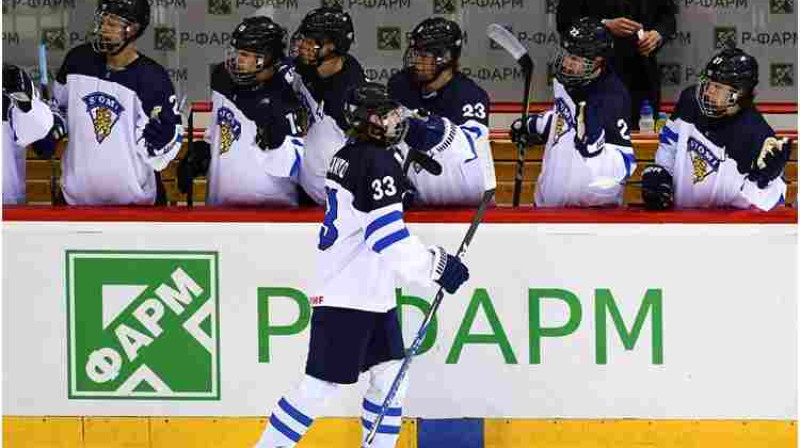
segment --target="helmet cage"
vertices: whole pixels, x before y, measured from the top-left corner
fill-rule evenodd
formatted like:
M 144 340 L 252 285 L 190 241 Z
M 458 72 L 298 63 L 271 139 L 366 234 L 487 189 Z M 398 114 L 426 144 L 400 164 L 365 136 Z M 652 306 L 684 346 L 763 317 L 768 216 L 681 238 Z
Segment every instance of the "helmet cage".
M 129 43 L 136 39 L 137 35 L 133 28 L 136 23 L 116 14 L 98 9 L 95 13 L 90 38 L 92 47 L 95 52 L 103 54 L 115 55 L 122 51 Z M 116 38 L 111 38 L 104 35 L 103 30 L 103 22 L 110 23 L 119 23 L 119 29 Z M 110 27 L 113 25 L 106 25 Z
M 737 112 L 739 108 L 739 102 L 743 97 L 743 91 L 732 86 L 723 83 L 717 82 L 705 75 L 701 75 L 699 84 L 695 92 L 698 105 L 703 115 L 713 118 L 718 118 L 733 114 Z
M 224 61 L 225 67 L 232 79 L 237 85 L 244 86 L 252 85 L 256 83 L 256 75 L 267 68 L 269 63 L 273 58 L 271 54 L 252 50 L 244 48 L 237 48 L 231 45 L 224 50 Z M 256 63 L 251 67 L 244 67 L 240 62 L 239 51 L 247 51 L 256 54 Z
M 555 72 L 555 76 L 561 84 L 567 87 L 579 87 L 586 86 L 599 77 L 605 64 L 605 58 L 597 60 L 574 54 L 559 46 L 553 57 L 552 64 Z

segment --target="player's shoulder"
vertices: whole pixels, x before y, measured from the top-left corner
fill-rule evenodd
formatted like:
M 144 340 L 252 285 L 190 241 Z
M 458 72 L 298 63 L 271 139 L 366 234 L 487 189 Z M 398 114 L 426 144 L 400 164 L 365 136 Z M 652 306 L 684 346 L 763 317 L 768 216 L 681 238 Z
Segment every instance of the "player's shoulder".
M 102 57 L 94 51 L 90 43 L 84 43 L 71 48 L 64 57 L 64 63 L 73 67 L 88 63 L 93 64 L 96 60 Z
M 419 107 L 418 103 L 419 93 L 412 83 L 411 76 L 407 68 L 393 74 L 387 82 L 387 90 L 391 98 L 399 101 L 406 106 L 411 108 L 415 108 Z
M 489 96 L 487 92 L 473 80 L 460 72 L 456 72 L 450 83 L 449 89 L 454 93 L 454 97 L 461 103 L 484 103 L 488 107 Z
M 609 71 L 602 76 L 599 88 L 599 94 L 603 99 L 603 107 L 609 111 L 614 110 L 617 114 L 621 111 L 630 113 L 631 98 L 628 89 L 617 74 L 613 71 Z
M 342 72 L 343 85 L 352 85 L 359 84 L 365 79 L 364 69 L 358 60 L 353 56 L 347 53 L 344 57 L 344 62 Z
M 673 113 L 673 118 L 680 118 L 687 122 L 695 123 L 700 115 L 700 111 L 696 97 L 696 91 L 699 85 L 691 85 L 683 89 L 680 94 Z
M 66 83 L 66 77 L 71 74 L 95 76 L 99 68 L 103 63 L 101 55 L 97 54 L 89 43 L 84 43 L 70 49 L 65 56 L 60 70 L 57 76 L 57 81 L 63 84 Z
M 372 142 L 351 140 L 335 153 L 329 166 L 328 177 L 344 184 L 356 184 L 365 179 L 370 179 L 376 176 L 394 173 L 400 168 L 398 162 L 391 151 Z
M 411 76 L 407 68 L 405 68 L 391 75 L 387 83 L 387 87 L 390 92 L 395 91 L 405 91 L 410 89 L 411 83 Z
M 137 60 L 128 69 L 149 82 L 171 82 L 168 72 L 165 67 L 153 59 L 139 52 Z
M 740 132 L 744 132 L 758 139 L 762 139 L 775 135 L 774 131 L 760 112 L 754 107 L 745 107 L 740 113 L 735 128 Z
M 210 79 L 210 85 L 212 90 L 224 95 L 233 90 L 233 81 L 224 63 L 218 63 L 213 66 Z

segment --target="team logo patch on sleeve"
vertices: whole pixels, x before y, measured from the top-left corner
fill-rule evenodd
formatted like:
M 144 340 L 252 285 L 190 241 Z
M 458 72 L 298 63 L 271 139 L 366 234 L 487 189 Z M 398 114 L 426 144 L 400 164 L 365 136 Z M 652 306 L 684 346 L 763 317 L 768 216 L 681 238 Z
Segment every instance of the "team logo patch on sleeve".
M 235 113 L 229 109 L 222 106 L 217 113 L 217 123 L 220 129 L 220 153 L 223 154 L 229 151 L 234 141 L 238 140 L 241 134 L 241 124 L 236 118 Z
M 693 183 L 696 184 L 701 182 L 711 174 L 718 172 L 721 162 L 725 160 L 717 157 L 712 150 L 696 139 L 689 137 L 687 144 L 687 151 L 692 161 L 693 171 Z
M 117 99 L 107 93 L 97 92 L 93 92 L 82 98 L 87 107 L 87 111 L 91 118 L 94 125 L 94 130 L 97 142 L 100 144 L 110 135 L 114 127 L 125 109 Z
M 572 112 L 566 102 L 561 98 L 557 98 L 555 101 L 556 116 L 555 139 L 556 144 L 562 136 L 576 127 L 576 122 Z

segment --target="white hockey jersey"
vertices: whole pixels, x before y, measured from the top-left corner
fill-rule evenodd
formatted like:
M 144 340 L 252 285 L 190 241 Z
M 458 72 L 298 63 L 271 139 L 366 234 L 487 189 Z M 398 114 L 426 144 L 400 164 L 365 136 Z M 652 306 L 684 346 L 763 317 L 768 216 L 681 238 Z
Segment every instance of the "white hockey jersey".
M 459 72 L 440 90 L 424 95 L 412 81 L 407 71 L 403 70 L 394 75 L 389 82 L 388 87 L 391 97 L 410 109 L 415 110 L 421 109 L 445 119 L 445 132 L 441 142 L 427 153 L 442 166 L 442 174 L 434 175 L 424 170 L 416 164 L 412 164 L 407 175 L 416 191 L 414 206 L 473 206 L 479 204 L 484 191 L 495 186 L 486 184 L 487 180 L 495 178 L 493 157 L 491 151 L 488 126 L 490 105 L 487 93 L 473 81 Z
M 575 207 L 614 206 L 622 204 L 626 179 L 634 172 L 636 164 L 629 133 L 630 100 L 626 89 L 612 72 L 606 72 L 585 90 L 585 126 L 587 139 L 585 146 L 576 141 L 577 129 L 577 103 L 557 80 L 553 80 L 555 102 L 554 109 L 540 116 L 536 132 L 547 138 L 541 173 L 537 179 L 534 202 L 537 207 Z
M 141 54 L 123 70 L 113 72 L 107 68 L 104 56 L 94 52 L 89 43 L 74 48 L 68 53 L 57 76 L 53 92 L 59 107 L 66 110 L 69 140 L 62 162 L 61 188 L 68 204 L 98 205 L 153 204 L 156 197 L 156 179 L 154 170 L 161 171 L 176 156 L 180 148 L 183 134 L 177 101 L 170 79 L 165 69 L 153 60 Z M 161 111 L 160 125 L 173 136 L 164 153 L 154 157 L 148 155 L 143 134 L 144 126 Z
M 53 116 L 48 106 L 38 98 L 38 94 L 35 91 L 31 109 L 26 114 L 15 107 L 10 99 L 3 95 L 2 125 L 3 143 L 2 166 L 3 185 L 2 197 L 4 205 L 17 204 L 24 204 L 26 200 L 26 154 L 28 145 L 47 136 L 53 124 Z
M 299 197 L 298 182 L 303 154 L 303 142 L 298 115 L 299 104 L 294 97 L 294 93 L 281 81 L 274 78 L 253 90 L 238 89 L 221 63 L 214 70 L 211 81 L 212 91 L 212 125 L 206 130 L 208 140 L 211 145 L 211 158 L 208 175 L 207 205 L 246 205 L 297 206 Z M 257 129 L 259 125 L 268 131 L 267 149 L 263 149 L 256 144 Z
M 763 210 L 769 210 L 783 202 L 786 192 L 786 184 L 781 177 L 774 179 L 763 189 L 759 189 L 756 183 L 747 179 L 747 174 L 751 171 L 765 140 L 775 136 L 774 132 L 759 113 L 753 108 L 746 108 L 734 116 L 720 119 L 710 119 L 702 114 L 695 98 L 695 86 L 690 86 L 683 91 L 673 114 L 662 129 L 655 162 L 673 175 L 674 202 L 675 208 L 696 208 L 719 207 L 747 208 L 754 207 Z
M 326 204 L 325 184 L 326 174 L 331 158 L 348 141 L 345 132 L 347 127 L 344 117 L 344 99 L 349 90 L 363 82 L 364 78 L 363 69 L 357 60 L 350 55 L 345 55 L 342 71 L 326 78 L 319 77 L 315 70 L 304 70 L 300 66 L 293 86 L 308 113 L 309 128 L 305 138 L 305 152 L 300 173 L 300 182 L 306 193 L 318 204 Z
M 326 178 L 326 214 L 320 230 L 319 237 L 316 277 L 310 288 L 312 305 L 349 308 L 375 312 L 384 312 L 396 307 L 395 286 L 395 273 L 403 278 L 427 286 L 432 285 L 434 255 L 414 236 L 410 234 L 404 222 L 402 200 L 403 173 L 399 162 L 390 151 L 369 143 L 347 143 L 332 159 Z

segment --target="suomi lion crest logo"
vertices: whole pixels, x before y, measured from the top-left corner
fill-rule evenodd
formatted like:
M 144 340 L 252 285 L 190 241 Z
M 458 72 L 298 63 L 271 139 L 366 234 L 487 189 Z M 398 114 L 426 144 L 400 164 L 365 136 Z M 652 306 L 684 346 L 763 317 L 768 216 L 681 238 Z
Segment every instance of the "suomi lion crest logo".
M 555 142 L 556 144 L 562 136 L 576 127 L 575 119 L 569 107 L 562 98 L 557 98 L 555 102 L 556 115 Z
M 716 156 L 712 150 L 707 147 L 702 143 L 694 138 L 690 137 L 687 143 L 687 150 L 692 162 L 693 183 L 696 184 L 701 182 L 710 175 L 719 171 L 720 164 L 723 160 Z
M 224 154 L 229 151 L 234 141 L 236 141 L 240 138 L 241 132 L 241 123 L 236 118 L 234 112 L 227 108 L 221 107 L 217 113 L 217 121 L 220 131 L 220 154 Z
M 87 107 L 87 111 L 91 118 L 94 125 L 94 130 L 97 142 L 100 144 L 110 135 L 114 127 L 125 109 L 117 99 L 107 93 L 99 92 L 93 92 L 82 98 Z

